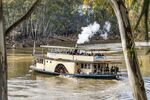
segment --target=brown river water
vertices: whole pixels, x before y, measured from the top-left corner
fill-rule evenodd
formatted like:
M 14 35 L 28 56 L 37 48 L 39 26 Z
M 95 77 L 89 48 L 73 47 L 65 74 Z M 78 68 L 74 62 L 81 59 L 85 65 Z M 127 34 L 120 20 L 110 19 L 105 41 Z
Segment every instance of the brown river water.
M 121 80 L 110 80 L 90 79 L 86 79 L 68 78 L 60 76 L 51 76 L 35 73 L 29 73 L 29 67 L 31 63 L 32 59 L 32 49 L 11 49 L 13 50 L 8 50 L 8 79 L 9 77 L 8 84 L 8 90 L 9 100 L 131 100 L 133 99 L 132 94 L 130 87 L 129 82 L 127 75 L 121 77 Z M 148 98 L 150 99 L 150 53 L 149 55 L 145 55 L 146 51 L 147 51 L 147 47 L 138 47 L 137 51 L 140 65 L 142 66 L 141 69 L 144 80 Z M 97 46 L 111 48 L 112 50 L 116 50 L 121 51 L 121 47 L 120 44 L 107 44 L 103 45 L 93 45 L 89 47 L 99 47 Z M 123 67 L 122 65 L 121 70 L 126 70 L 126 69 L 122 52 L 116 54 L 113 54 L 117 57 L 123 62 Z

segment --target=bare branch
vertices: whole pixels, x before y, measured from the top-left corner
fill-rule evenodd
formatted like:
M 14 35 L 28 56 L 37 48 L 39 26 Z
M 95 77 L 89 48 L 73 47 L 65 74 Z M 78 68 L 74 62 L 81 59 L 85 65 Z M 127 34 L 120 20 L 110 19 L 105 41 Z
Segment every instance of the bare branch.
M 42 0 L 36 0 L 35 2 L 24 16 L 23 16 L 14 23 L 5 31 L 5 35 L 7 35 L 15 28 L 21 23 L 30 17 L 32 13 L 36 8 L 38 5 Z

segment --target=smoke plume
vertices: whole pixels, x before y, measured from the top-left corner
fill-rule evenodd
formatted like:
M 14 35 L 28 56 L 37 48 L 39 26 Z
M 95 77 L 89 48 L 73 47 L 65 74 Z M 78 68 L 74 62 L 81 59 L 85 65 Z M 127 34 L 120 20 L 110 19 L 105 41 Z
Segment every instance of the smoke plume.
M 102 34 L 101 35 L 102 38 L 106 40 L 107 38 L 108 40 L 108 33 L 110 30 L 111 26 L 110 22 L 106 21 L 104 27 L 103 26 L 104 33 Z
M 100 26 L 97 22 L 93 22 L 95 23 L 89 25 L 86 27 L 82 27 L 82 31 L 81 34 L 78 35 L 78 37 L 77 44 L 81 44 L 85 42 L 88 42 L 89 41 L 89 37 L 90 39 L 95 33 L 96 35 L 96 31 L 97 33 L 100 27 Z

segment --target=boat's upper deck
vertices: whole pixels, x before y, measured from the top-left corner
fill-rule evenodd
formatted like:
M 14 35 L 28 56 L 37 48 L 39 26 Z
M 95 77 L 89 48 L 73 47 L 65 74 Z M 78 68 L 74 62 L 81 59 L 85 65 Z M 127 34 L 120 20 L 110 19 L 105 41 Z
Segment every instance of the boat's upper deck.
M 46 48 L 48 49 L 47 52 L 46 56 L 49 58 L 60 59 L 72 60 L 79 61 L 88 61 L 92 62 L 102 60 L 100 61 L 105 60 L 106 57 L 104 53 L 101 53 L 101 51 L 106 51 L 109 49 L 92 49 L 76 48 L 70 47 L 54 46 L 41 46 L 42 48 Z
M 104 56 L 100 56 L 88 55 L 80 55 L 70 54 L 58 53 L 54 53 L 48 52 L 47 55 L 47 57 L 57 59 L 66 59 L 70 60 L 83 61 L 94 61 L 99 60 L 103 60 L 106 58 Z

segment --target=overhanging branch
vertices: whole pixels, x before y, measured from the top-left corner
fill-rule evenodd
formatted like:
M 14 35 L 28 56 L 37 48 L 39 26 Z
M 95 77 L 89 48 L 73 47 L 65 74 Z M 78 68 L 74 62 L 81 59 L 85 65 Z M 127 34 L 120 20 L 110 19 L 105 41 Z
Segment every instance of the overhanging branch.
M 24 16 L 23 16 L 15 22 L 7 29 L 6 28 L 5 35 L 7 35 L 15 28 L 21 23 L 30 17 L 32 13 L 36 8 L 38 5 L 42 0 L 36 0 L 35 2 Z

